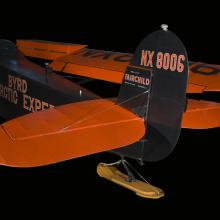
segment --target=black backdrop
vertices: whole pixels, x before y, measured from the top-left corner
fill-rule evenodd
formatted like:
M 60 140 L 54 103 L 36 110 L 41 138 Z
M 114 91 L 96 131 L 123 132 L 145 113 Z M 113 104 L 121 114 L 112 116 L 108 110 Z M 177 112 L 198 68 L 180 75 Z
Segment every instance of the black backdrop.
M 220 129 L 212 129 L 207 131 L 183 130 L 179 142 L 174 152 L 167 158 L 161 162 L 148 164 L 139 170 L 149 181 L 165 190 L 166 196 L 159 200 L 148 200 L 137 197 L 131 192 L 98 177 L 96 173 L 96 165 L 100 162 L 113 162 L 116 158 L 109 153 L 104 153 L 85 157 L 49 166 L 31 169 L 20 169 L 0 167 L 0 179 L 2 211 L 6 208 L 10 208 L 8 215 L 13 213 L 25 215 L 32 219 L 33 217 L 44 218 L 44 211 L 64 219 L 64 215 L 69 215 L 73 218 L 81 218 L 89 214 L 89 218 L 95 217 L 104 219 L 111 216 L 115 218 L 124 217 L 128 214 L 134 218 L 148 218 L 150 214 L 156 216 L 167 213 L 178 218 L 185 214 L 190 217 L 192 212 L 188 212 L 189 209 L 197 214 L 205 212 L 208 205 L 217 205 L 213 200 L 219 194 L 217 181 L 219 163 L 218 154 Z M 184 2 L 176 3 L 168 9 L 159 3 L 156 7 L 146 3 L 127 3 L 120 5 L 109 2 L 103 2 L 97 5 L 93 3 L 84 2 L 79 5 L 74 2 L 44 3 L 28 1 L 25 5 L 15 5 L 11 1 L 10 6 L 1 6 L 0 37 L 15 41 L 16 38 L 28 38 L 88 44 L 90 48 L 127 52 L 133 52 L 140 40 L 146 35 L 159 28 L 161 23 L 169 23 L 169 29 L 174 31 L 183 41 L 188 52 L 189 60 L 220 64 L 219 55 L 220 48 L 219 39 L 220 33 L 218 32 L 219 26 L 215 6 L 193 7 L 189 5 L 183 9 Z M 220 101 L 219 94 L 205 95 L 205 99 Z M 13 211 L 15 207 L 19 207 L 19 211 Z M 102 91 L 108 93 L 108 88 Z M 175 212 L 179 208 L 181 212 Z

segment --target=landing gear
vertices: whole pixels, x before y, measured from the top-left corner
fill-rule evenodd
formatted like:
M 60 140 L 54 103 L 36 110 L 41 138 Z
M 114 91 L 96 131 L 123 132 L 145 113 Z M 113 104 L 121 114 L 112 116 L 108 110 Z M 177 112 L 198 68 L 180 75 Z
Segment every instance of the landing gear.
M 97 167 L 97 172 L 99 176 L 111 181 L 134 192 L 139 196 L 145 198 L 157 199 L 163 197 L 165 193 L 161 189 L 150 184 L 124 159 L 121 159 L 120 161 L 113 163 L 109 164 L 103 163 L 99 163 Z M 123 167 L 127 173 L 127 175 L 124 174 L 119 171 L 116 167 L 120 165 L 121 163 Z M 141 181 L 136 179 L 134 173 L 130 170 L 132 169 L 143 181 Z
M 130 169 L 129 168 L 127 164 L 127 161 L 123 159 L 121 161 L 123 166 L 127 173 L 128 178 L 127 179 L 128 182 L 136 182 L 137 181 L 134 175 Z

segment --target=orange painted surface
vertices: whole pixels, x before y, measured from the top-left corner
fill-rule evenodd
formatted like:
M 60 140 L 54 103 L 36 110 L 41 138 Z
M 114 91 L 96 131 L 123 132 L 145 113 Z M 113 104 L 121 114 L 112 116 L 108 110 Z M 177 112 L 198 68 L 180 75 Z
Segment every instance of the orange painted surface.
M 198 63 L 194 63 L 194 64 L 190 66 L 190 69 L 188 83 L 192 85 L 192 88 L 196 86 L 200 86 L 200 88 L 204 87 L 204 91 L 220 91 L 220 72 L 219 72 L 215 74 L 209 74 L 211 69 L 216 67 L 216 68 L 220 69 L 220 66 L 218 65 L 205 64 L 205 65 L 211 67 L 209 68 L 200 68 L 202 69 L 199 69 L 208 74 L 202 74 L 194 73 L 192 70 L 193 67 L 199 64 L 199 61 Z M 187 90 L 188 94 L 189 92 L 193 93 L 193 91 Z
M 17 40 L 17 46 L 19 50 L 27 56 L 41 58 L 49 60 L 53 60 L 51 67 L 56 71 L 61 71 L 69 74 L 73 74 L 107 81 L 121 84 L 122 82 L 125 70 L 129 63 L 133 55 L 132 54 L 107 51 L 99 50 L 94 50 L 86 48 L 88 45 L 69 44 L 54 42 L 31 40 Z M 206 64 L 198 69 L 199 70 L 206 74 L 200 74 L 193 72 L 193 68 L 197 65 L 203 63 L 196 62 L 190 65 L 189 78 L 188 82 L 187 93 L 201 93 L 205 91 L 220 91 L 220 71 L 215 74 L 210 74 L 214 68 L 220 69 L 220 65 L 212 65 Z
M 129 62 L 125 61 L 133 56 L 129 54 L 113 52 L 98 50 L 92 50 L 87 48 L 76 52 L 77 53 L 72 53 L 66 56 L 60 57 L 59 59 L 55 60 L 51 63 L 51 67 L 56 71 L 62 71 L 66 73 L 78 75 L 107 81 L 121 84 L 124 74 L 124 72 Z M 123 62 L 117 62 L 117 58 L 123 60 Z M 62 69 L 59 67 L 62 66 Z
M 87 45 L 71 44 L 67 43 L 62 43 L 46 41 L 34 40 L 17 40 L 16 43 L 18 49 L 26 56 L 51 60 L 57 59 L 70 53 L 72 53 L 81 49 L 87 47 Z
M 125 69 L 129 63 L 126 59 L 132 59 L 132 54 L 119 53 L 99 50 L 93 50 L 85 48 L 75 53 L 72 53 L 66 56 L 61 57 L 58 59 L 53 61 L 50 66 L 56 71 L 61 71 L 60 66 L 62 66 L 62 71 L 69 74 L 73 74 L 82 76 L 96 79 L 103 80 L 116 83 L 121 84 L 123 79 Z M 118 62 L 117 59 L 121 59 L 122 57 L 123 62 Z
M 34 113 L 12 120 L 1 125 L 0 132 L 0 138 L 1 142 L 0 149 L 0 164 L 9 166 L 22 167 L 31 167 L 45 165 L 78 157 L 126 146 L 135 142 L 142 138 L 145 132 L 144 120 L 130 112 L 108 100 L 101 99 L 99 100 L 86 101 L 62 106 L 44 111 Z
M 201 129 L 207 129 L 211 128 L 220 127 L 220 103 L 211 102 L 207 101 L 200 101 L 189 99 L 188 102 L 187 111 L 183 114 L 182 128 Z
M 81 76 L 103 80 L 116 83 L 120 83 L 121 85 L 121 79 L 123 79 L 124 73 L 122 72 L 114 71 L 106 69 L 102 69 L 90 66 L 81 66 L 77 64 L 69 64 L 71 63 L 67 64 L 63 70 L 63 72 L 68 73 L 76 73 Z
M 203 93 L 205 91 L 206 87 L 204 86 L 197 85 L 192 83 L 188 83 L 190 82 L 188 80 L 187 89 L 187 93 Z M 193 73 L 189 74 L 192 75 L 192 74 Z
M 52 62 L 51 67 L 56 71 L 62 71 L 69 74 L 73 74 L 91 78 L 103 80 L 120 84 L 122 83 L 123 78 L 125 70 L 129 62 L 118 62 L 114 60 L 119 56 L 123 56 L 123 53 L 114 53 L 106 59 L 103 59 L 104 53 L 103 51 L 95 50 L 98 55 L 85 56 L 79 51 L 60 58 Z M 192 68 L 199 63 L 196 63 L 190 67 L 188 85 L 187 89 L 187 93 L 201 93 L 205 91 L 220 91 L 220 72 L 216 74 L 199 74 L 192 71 Z M 209 73 L 210 69 L 204 67 L 201 71 Z M 211 67 L 216 67 L 216 65 L 208 65 Z M 131 53 L 127 55 L 132 57 Z M 220 69 L 220 66 L 217 67 Z

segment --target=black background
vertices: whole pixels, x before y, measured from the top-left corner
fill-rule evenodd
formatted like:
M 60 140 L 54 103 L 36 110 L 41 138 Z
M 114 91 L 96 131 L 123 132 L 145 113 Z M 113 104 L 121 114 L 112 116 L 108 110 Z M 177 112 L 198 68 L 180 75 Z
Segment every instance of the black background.
M 183 130 L 178 144 L 174 152 L 166 159 L 157 163 L 150 163 L 141 168 L 135 165 L 139 170 L 151 183 L 165 189 L 166 196 L 159 200 L 147 200 L 138 197 L 133 193 L 98 177 L 96 173 L 96 165 L 100 162 L 111 162 L 118 158 L 106 153 L 94 155 L 44 167 L 29 169 L 20 169 L 0 167 L 1 211 L 11 208 L 7 215 L 15 214 L 22 216 L 44 218 L 45 211 L 52 216 L 56 216 L 64 220 L 64 216 L 68 215 L 72 218 L 81 218 L 89 215 L 88 218 L 100 218 L 104 219 L 108 217 L 116 218 L 128 216 L 134 218 L 149 218 L 149 215 L 157 216 L 166 214 L 179 218 L 184 216 L 190 217 L 192 213 L 197 215 L 206 212 L 210 205 L 212 215 L 218 203 L 213 200 L 219 196 L 218 180 L 219 172 L 219 128 L 201 131 L 191 130 Z M 85 2 L 78 4 L 74 2 L 34 2 L 29 2 L 17 5 L 11 2 L 7 5 L 1 5 L 0 37 L 15 41 L 16 38 L 33 38 L 47 40 L 87 44 L 92 48 L 125 52 L 133 52 L 141 39 L 146 35 L 159 28 L 161 23 L 169 23 L 169 29 L 175 32 L 183 42 L 188 52 L 189 60 L 220 64 L 219 24 L 217 7 L 213 5 L 193 6 L 184 2 L 177 2 L 164 6 L 158 1 L 156 5 L 152 5 L 148 2 L 127 2 L 123 4 L 104 1 L 98 4 Z M 220 101 L 218 94 L 209 94 L 199 98 Z M 103 88 L 103 93 L 109 94 L 111 87 Z M 15 211 L 16 206 L 19 210 Z

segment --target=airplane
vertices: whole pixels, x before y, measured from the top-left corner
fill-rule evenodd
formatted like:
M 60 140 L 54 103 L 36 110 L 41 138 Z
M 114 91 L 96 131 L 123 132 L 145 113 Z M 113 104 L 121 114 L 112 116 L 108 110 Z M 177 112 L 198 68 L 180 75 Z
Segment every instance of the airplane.
M 207 92 L 220 92 L 220 66 L 188 61 L 186 49 L 181 41 L 166 25 L 162 25 L 162 30 L 155 31 L 142 40 L 133 54 L 90 49 L 85 45 L 36 40 L 18 39 L 15 44 L 7 40 L 0 40 L 0 116 L 7 121 L 0 126 L 0 165 L 24 168 L 42 166 L 105 151 L 118 155 L 121 159 L 113 164 L 99 163 L 97 167 L 98 175 L 132 191 L 144 198 L 158 199 L 164 196 L 163 190 L 149 183 L 137 173 L 142 180 L 137 180 L 132 167 L 126 159 L 134 159 L 141 165 L 145 162 L 159 161 L 167 157 L 175 148 L 182 128 L 195 129 L 206 129 L 220 127 L 220 103 L 186 98 L 186 94 L 201 94 Z M 120 89 L 117 98 L 104 98 L 85 88 L 86 83 L 91 80 L 120 84 Z M 43 67 L 27 59 L 37 59 L 46 60 L 47 64 Z M 120 163 L 127 174 L 122 173 L 117 167 Z M 76 82 L 68 78 L 77 78 Z

